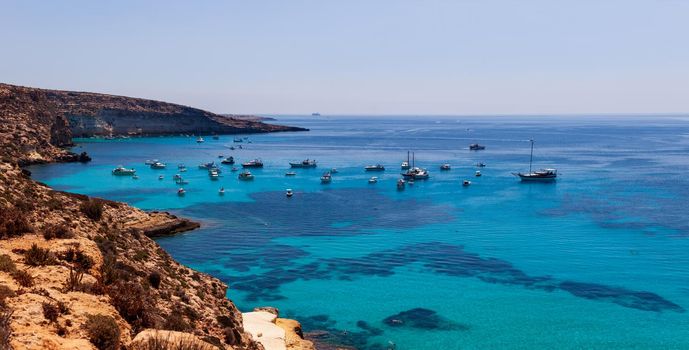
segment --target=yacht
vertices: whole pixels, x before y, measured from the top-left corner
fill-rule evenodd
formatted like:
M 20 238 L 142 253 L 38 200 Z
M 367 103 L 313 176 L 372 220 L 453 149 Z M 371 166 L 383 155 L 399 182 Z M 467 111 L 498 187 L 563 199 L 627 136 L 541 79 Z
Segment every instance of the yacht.
M 119 166 L 112 170 L 112 174 L 114 175 L 123 176 L 134 176 L 136 172 L 136 170 L 132 168 L 130 169 L 124 168 L 123 166 Z
M 444 171 L 451 170 L 451 165 L 446 163 L 440 166 L 440 170 Z
M 286 195 L 287 197 L 291 197 L 293 196 L 293 192 L 292 189 L 286 189 Z
M 371 165 L 365 166 L 365 171 L 384 171 L 385 169 L 385 167 L 384 166 L 380 164 L 375 164 L 377 165 Z
M 217 180 L 219 179 L 219 175 L 217 171 L 210 170 L 212 171 L 209 172 L 209 176 L 211 180 Z
M 238 175 L 238 179 L 241 180 L 245 181 L 252 180 L 254 179 L 254 175 L 253 175 L 248 171 L 243 171 Z
M 291 162 L 289 163 L 291 168 L 314 168 L 318 165 L 317 164 L 316 160 L 313 160 L 307 159 L 300 162 L 295 163 Z
M 149 165 L 149 166 L 159 161 L 156 159 L 152 159 L 154 160 L 146 160 L 145 165 Z
M 529 169 L 529 173 L 514 173 L 512 174 L 520 178 L 522 182 L 551 182 L 556 180 L 557 176 L 557 170 L 552 168 L 541 169 L 536 171 L 532 171 L 533 150 L 534 146 L 534 140 L 530 140 L 531 146 Z
M 476 178 L 477 177 L 483 176 L 482 175 L 480 171 L 476 171 L 475 174 Z
M 368 183 L 371 184 L 377 183 L 378 179 L 379 178 L 374 176 L 372 177 L 368 180 Z
M 166 168 L 166 164 L 161 162 L 156 162 L 150 165 L 151 169 L 162 169 Z
M 323 184 L 329 183 L 332 181 L 332 177 L 330 172 L 326 172 L 320 177 L 321 183 L 325 183 Z
M 415 167 L 413 167 L 406 172 L 401 174 L 404 178 L 417 179 L 427 179 L 429 178 L 429 174 L 427 170 L 421 168 Z
M 220 162 L 223 164 L 227 164 L 231 165 L 235 164 L 235 161 L 233 157 L 231 156 L 226 158 L 225 158 Z
M 485 146 L 475 143 L 469 145 L 469 149 L 472 150 L 476 151 L 477 150 L 485 150 Z
M 261 160 L 259 159 L 255 159 L 248 162 L 242 163 L 242 167 L 247 168 L 262 168 L 263 166 L 263 164 Z

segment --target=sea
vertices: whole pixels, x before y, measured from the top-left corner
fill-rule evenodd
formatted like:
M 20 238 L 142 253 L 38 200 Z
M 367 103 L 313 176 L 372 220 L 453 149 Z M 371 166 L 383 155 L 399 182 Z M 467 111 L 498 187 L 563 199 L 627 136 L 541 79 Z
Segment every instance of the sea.
M 310 128 L 309 132 L 206 136 L 199 144 L 194 136 L 145 137 L 125 139 L 76 139 L 75 152 L 87 151 L 94 161 L 87 163 L 37 165 L 29 168 L 33 178 L 58 189 L 125 202 L 146 210 L 164 210 L 201 222 L 201 229 L 155 240 L 179 262 L 219 278 L 230 286 L 226 295 L 244 312 L 259 306 L 277 306 L 282 317 L 297 318 L 306 334 L 321 344 L 363 349 L 689 349 L 689 116 L 585 115 L 581 116 L 278 116 L 274 123 Z M 554 183 L 523 183 L 512 173 L 529 171 L 530 140 L 534 140 L 533 168 L 557 168 L 558 178 Z M 396 184 L 409 151 L 416 166 L 428 169 L 431 177 L 399 190 Z M 221 176 L 214 182 L 198 164 L 219 160 L 233 155 L 238 172 L 223 164 Z M 261 158 L 265 167 L 252 170 L 254 181 L 238 181 L 240 162 Z M 316 169 L 290 169 L 289 163 L 309 158 L 319 162 Z M 117 165 L 135 168 L 139 178 L 110 175 Z M 178 173 L 188 182 L 181 197 L 173 176 Z M 144 162 L 154 159 L 167 163 L 167 169 L 153 170 Z M 321 184 L 320 175 L 336 167 L 330 184 Z M 365 172 L 365 165 L 384 164 L 385 172 Z M 473 152 L 467 147 L 475 142 L 487 147 Z M 176 166 L 183 163 L 189 169 L 181 174 Z M 451 170 L 440 171 L 443 163 L 451 164 Z M 367 181 L 377 175 L 377 183 Z

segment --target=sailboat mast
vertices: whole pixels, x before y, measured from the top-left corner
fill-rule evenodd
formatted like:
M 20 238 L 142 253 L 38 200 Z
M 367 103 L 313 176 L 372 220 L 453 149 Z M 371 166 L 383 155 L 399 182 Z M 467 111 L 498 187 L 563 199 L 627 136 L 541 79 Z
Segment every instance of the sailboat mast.
M 416 167 L 415 166 L 415 153 L 412 153 L 412 168 Z
M 532 173 L 532 164 L 533 154 L 534 140 L 532 139 L 530 140 L 531 144 L 530 160 L 529 173 Z

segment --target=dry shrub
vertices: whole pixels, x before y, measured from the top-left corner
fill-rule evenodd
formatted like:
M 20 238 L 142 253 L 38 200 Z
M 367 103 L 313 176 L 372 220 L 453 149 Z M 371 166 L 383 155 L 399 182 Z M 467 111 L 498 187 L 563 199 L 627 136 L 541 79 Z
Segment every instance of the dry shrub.
M 43 230 L 43 235 L 46 240 L 55 239 L 62 239 L 73 238 L 74 235 L 71 230 L 67 225 L 63 224 L 50 224 L 45 226 Z
M 89 270 L 94 264 L 93 259 L 92 259 L 82 251 L 79 249 L 74 247 L 70 247 L 69 249 L 62 254 L 61 259 L 68 262 L 73 263 L 77 269 L 85 270 Z
M 0 238 L 8 238 L 20 236 L 33 231 L 33 229 L 22 210 L 15 208 L 3 208 L 0 211 Z
M 80 206 L 80 210 L 84 215 L 92 220 L 97 221 L 101 219 L 103 211 L 103 203 L 101 200 L 93 199 L 88 199 L 90 200 L 83 201 Z
M 10 343 L 11 329 L 10 324 L 13 311 L 4 306 L 0 306 L 0 349 L 6 349 L 11 350 L 12 348 Z
M 165 335 L 159 333 L 155 333 L 143 341 L 138 341 L 131 345 L 131 350 L 217 350 L 218 348 L 208 343 L 196 340 L 196 339 L 190 336 L 171 337 L 169 332 Z
M 24 253 L 25 264 L 32 266 L 39 266 L 52 265 L 58 263 L 54 255 L 47 249 L 38 247 L 36 244 L 33 244 L 30 249 L 26 250 Z
M 16 271 L 16 266 L 9 255 L 5 254 L 1 255 L 0 256 L 0 271 L 6 272 L 8 273 L 12 273 Z
M 6 299 L 9 298 L 16 296 L 16 294 L 12 289 L 7 286 L 3 284 L 4 285 L 0 285 L 0 307 L 5 305 L 6 303 Z M 1 347 L 0 347 L 1 350 L 3 348 Z
M 118 350 L 120 346 L 120 330 L 116 322 L 112 317 L 103 315 L 89 315 L 85 324 L 85 327 L 89 337 L 90 342 L 95 345 L 98 350 Z
M 151 304 L 151 297 L 143 287 L 139 283 L 133 282 L 126 282 L 118 281 L 107 288 L 107 293 L 111 298 L 112 303 L 115 308 L 124 319 L 131 324 L 134 330 L 139 330 L 145 328 L 153 328 L 155 325 L 155 318 L 152 312 L 153 308 Z
M 159 288 L 161 281 L 161 274 L 156 271 L 154 271 L 149 274 L 148 279 L 149 284 L 154 288 L 157 289 Z
M 60 314 L 60 311 L 57 305 L 54 304 L 49 302 L 43 302 L 42 305 L 43 316 L 51 323 L 56 322 Z
M 190 330 L 192 327 L 185 319 L 178 310 L 174 310 L 167 318 L 163 326 L 163 329 L 175 331 L 179 331 L 184 332 Z
M 17 282 L 19 284 L 23 287 L 29 287 L 33 286 L 33 278 L 27 271 L 23 270 L 16 270 L 12 275 L 13 277 Z
M 86 289 L 83 285 L 82 282 L 84 272 L 80 269 L 76 269 L 70 266 L 69 276 L 64 288 L 65 292 L 76 291 L 82 291 Z

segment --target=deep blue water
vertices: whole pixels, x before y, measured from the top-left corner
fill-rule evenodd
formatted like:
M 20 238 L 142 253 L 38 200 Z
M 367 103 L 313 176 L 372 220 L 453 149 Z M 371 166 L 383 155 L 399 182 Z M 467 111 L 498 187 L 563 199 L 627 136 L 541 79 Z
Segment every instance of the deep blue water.
M 283 117 L 279 122 L 311 128 L 311 132 L 252 135 L 242 150 L 230 151 L 231 134 L 198 145 L 192 137 L 168 137 L 119 140 L 80 140 L 76 151 L 86 150 L 95 159 L 89 164 L 56 164 L 32 167 L 33 177 L 56 188 L 128 202 L 143 209 L 167 209 L 203 222 L 202 229 L 157 241 L 180 262 L 218 277 L 229 284 L 228 296 L 244 311 L 263 304 L 279 307 L 283 315 L 299 318 L 306 331 L 326 330 L 321 339 L 366 349 L 385 349 L 393 341 L 398 349 L 613 349 L 689 349 L 689 141 L 689 119 L 664 117 L 384 117 Z M 198 164 L 214 160 L 221 154 L 245 161 L 260 156 L 266 164 L 253 182 L 241 182 L 227 168 L 220 181 L 211 181 Z M 529 138 L 535 138 L 535 167 L 557 167 L 561 177 L 553 184 L 522 184 L 510 173 L 528 169 Z M 416 152 L 416 164 L 430 169 L 431 178 L 399 192 L 394 186 L 408 149 Z M 172 178 L 178 162 L 188 164 L 186 196 L 178 198 Z M 308 158 L 318 159 L 320 168 L 297 170 L 297 177 L 284 177 L 289 162 Z M 118 164 L 136 168 L 141 179 L 111 176 L 109 171 Z M 167 170 L 152 170 L 142 164 L 153 157 L 168 162 Z M 319 175 L 333 166 L 339 170 L 331 184 L 321 185 Z M 388 169 L 382 174 L 364 173 L 364 164 L 383 163 Z M 485 151 L 471 152 L 466 147 L 475 141 L 488 146 Z M 478 161 L 487 163 L 479 179 L 473 176 Z M 439 164 L 452 163 L 452 171 L 439 172 Z M 381 177 L 377 184 L 366 183 L 372 174 Z M 285 188 L 295 189 L 294 198 L 285 197 Z M 472 186 L 461 187 L 461 179 L 471 179 Z M 228 191 L 222 197 L 216 192 L 221 185 Z

